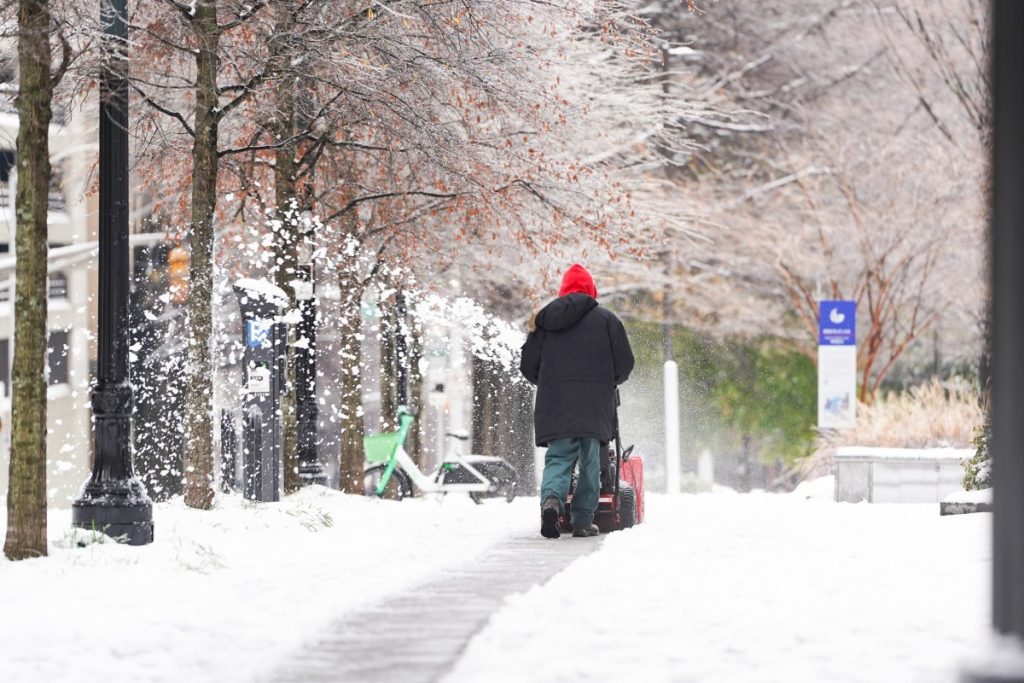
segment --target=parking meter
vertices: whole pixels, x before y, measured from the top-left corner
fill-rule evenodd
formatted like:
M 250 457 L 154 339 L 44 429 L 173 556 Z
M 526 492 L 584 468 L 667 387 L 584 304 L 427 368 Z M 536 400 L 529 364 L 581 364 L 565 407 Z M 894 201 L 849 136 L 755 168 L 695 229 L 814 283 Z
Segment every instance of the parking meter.
M 285 381 L 287 326 L 281 319 L 288 302 L 286 292 L 264 280 L 240 279 L 234 285 L 242 316 L 244 349 L 243 364 L 242 437 L 243 491 L 245 498 L 258 501 L 279 501 L 282 460 L 281 447 L 282 433 L 280 400 Z

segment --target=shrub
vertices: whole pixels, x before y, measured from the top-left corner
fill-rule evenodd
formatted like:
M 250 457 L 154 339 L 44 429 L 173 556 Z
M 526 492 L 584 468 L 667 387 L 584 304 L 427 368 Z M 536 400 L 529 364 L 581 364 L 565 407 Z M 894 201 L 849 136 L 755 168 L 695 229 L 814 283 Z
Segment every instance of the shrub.
M 975 455 L 963 462 L 965 470 L 964 485 L 965 490 L 980 490 L 991 486 L 991 468 L 990 453 L 991 431 L 991 414 L 986 414 L 984 423 L 977 428 L 972 444 L 976 450 Z

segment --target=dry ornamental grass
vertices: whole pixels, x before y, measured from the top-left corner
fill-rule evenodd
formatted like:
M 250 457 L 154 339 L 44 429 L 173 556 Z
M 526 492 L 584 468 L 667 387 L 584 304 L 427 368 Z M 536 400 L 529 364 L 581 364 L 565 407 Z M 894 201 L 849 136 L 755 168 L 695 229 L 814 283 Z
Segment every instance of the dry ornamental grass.
M 798 469 L 805 479 L 832 473 L 834 450 L 839 447 L 854 446 L 909 448 L 949 447 L 970 448 L 976 430 L 983 422 L 984 412 L 980 404 L 978 392 L 974 384 L 959 377 L 941 382 L 937 378 L 904 392 L 888 394 L 870 405 L 858 404 L 856 425 L 850 429 L 826 432 L 820 436 L 817 451 Z

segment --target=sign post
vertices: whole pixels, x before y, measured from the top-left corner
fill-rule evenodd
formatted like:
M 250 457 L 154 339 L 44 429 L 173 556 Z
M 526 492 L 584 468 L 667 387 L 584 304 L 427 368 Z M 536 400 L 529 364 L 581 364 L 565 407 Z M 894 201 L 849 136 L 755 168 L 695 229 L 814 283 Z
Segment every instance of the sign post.
M 242 444 L 243 494 L 246 499 L 260 501 L 280 501 L 281 467 L 281 421 L 280 396 L 284 385 L 287 335 L 287 325 L 280 320 L 288 304 L 288 298 L 284 291 L 269 282 L 241 278 L 234 285 L 242 316 L 244 341 L 243 374 L 243 439 Z
M 819 303 L 818 395 L 818 429 L 834 429 L 851 427 L 855 423 L 857 370 L 856 365 L 856 302 L 845 300 L 824 300 Z

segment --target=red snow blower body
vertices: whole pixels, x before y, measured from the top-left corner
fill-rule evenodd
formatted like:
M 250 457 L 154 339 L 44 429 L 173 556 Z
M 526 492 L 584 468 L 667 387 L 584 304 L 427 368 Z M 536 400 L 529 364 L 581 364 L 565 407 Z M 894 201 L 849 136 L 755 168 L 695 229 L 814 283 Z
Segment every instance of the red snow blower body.
M 612 443 L 600 447 L 600 490 L 598 506 L 594 516 L 594 522 L 603 533 L 625 529 L 644 522 L 644 490 L 643 463 L 640 457 L 633 455 L 633 446 L 622 449 L 619 435 L 618 412 L 619 396 L 616 390 L 615 432 Z M 567 503 L 559 520 L 561 531 L 571 532 L 570 514 L 573 495 L 576 486 L 578 462 L 571 479 Z

